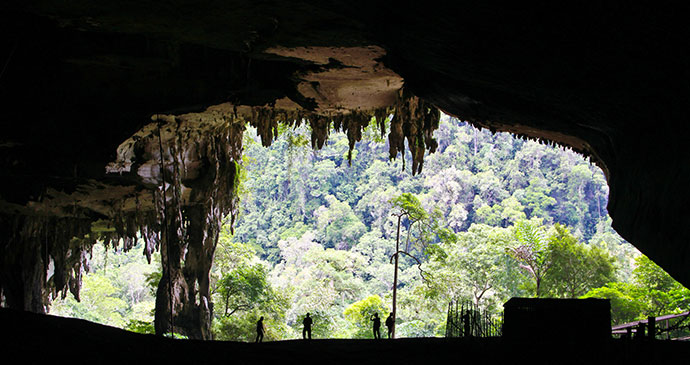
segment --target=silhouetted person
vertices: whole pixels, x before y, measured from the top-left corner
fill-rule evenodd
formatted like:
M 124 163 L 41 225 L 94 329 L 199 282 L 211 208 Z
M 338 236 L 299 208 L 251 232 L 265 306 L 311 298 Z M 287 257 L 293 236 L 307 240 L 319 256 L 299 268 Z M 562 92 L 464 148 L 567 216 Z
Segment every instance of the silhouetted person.
M 370 317 L 370 320 L 373 321 L 373 330 L 374 338 L 376 339 L 380 339 L 380 328 L 381 322 L 379 316 L 378 318 L 378 313 L 374 313 L 372 317 Z
M 257 321 L 256 332 L 257 332 L 257 336 L 255 342 L 257 343 L 262 342 L 265 333 L 265 329 L 263 321 L 264 317 L 263 316 Z
M 308 336 L 308 340 L 312 338 L 311 334 L 312 318 L 311 318 L 309 313 L 307 313 L 306 316 L 303 321 L 303 339 L 307 339 L 307 334 Z
M 388 333 L 388 338 L 390 339 L 392 334 L 394 323 L 395 321 L 393 317 L 393 313 L 391 312 L 387 318 L 385 322 L 386 327 L 387 325 Z

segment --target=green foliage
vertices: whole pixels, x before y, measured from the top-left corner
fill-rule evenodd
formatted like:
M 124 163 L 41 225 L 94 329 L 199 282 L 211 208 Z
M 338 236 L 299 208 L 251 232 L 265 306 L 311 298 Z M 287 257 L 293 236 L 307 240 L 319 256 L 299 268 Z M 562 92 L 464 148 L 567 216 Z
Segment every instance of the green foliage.
M 299 238 L 311 228 L 300 221 L 295 224 L 294 226 L 290 227 L 283 231 L 280 235 L 280 240 L 286 240 L 290 238 Z
M 634 282 L 638 287 L 643 289 L 641 299 L 645 304 L 645 315 L 650 316 L 655 316 L 685 311 L 690 308 L 690 291 L 679 283 L 646 256 L 640 255 L 636 260 L 636 268 L 633 270 Z
M 662 291 L 668 291 L 673 289 L 678 283 L 667 273 L 663 270 L 645 255 L 639 255 L 635 261 L 636 266 L 633 272 L 636 283 L 651 290 Z
M 386 307 L 392 305 L 393 266 L 389 258 L 395 253 L 397 215 L 404 214 L 400 230 L 402 246 L 421 261 L 425 282 L 415 260 L 401 254 L 398 281 L 396 335 L 402 337 L 443 335 L 448 300 L 460 298 L 471 300 L 490 312 L 501 312 L 503 303 L 512 296 L 603 296 L 611 298 L 616 321 L 687 309 L 689 294 L 647 261 L 634 259 L 640 254 L 615 233 L 606 211 L 608 188 L 603 173 L 574 152 L 514 138 L 508 134 L 475 129 L 466 123 L 444 116 L 435 135 L 439 140 L 438 152 L 425 156 L 424 172 L 413 176 L 403 168 L 403 158 L 390 160 L 386 145 L 382 142 L 378 123 L 371 122 L 354 148 L 351 164 L 347 160 L 349 143 L 344 133 L 332 132 L 323 150 L 312 151 L 308 127 L 278 126 L 278 137 L 268 149 L 263 147 L 250 126 L 245 134 L 244 151 L 236 185 L 242 204 L 233 235 L 227 225 L 221 230 L 211 273 L 212 300 L 214 304 L 213 333 L 216 339 L 254 342 L 256 321 L 263 315 L 267 330 L 266 341 L 301 337 L 302 319 L 308 311 L 314 319 L 313 334 L 315 338 L 371 337 L 371 323 L 355 316 L 356 311 L 345 309 L 366 307 L 366 301 L 387 317 Z M 152 321 L 153 294 L 160 278 L 160 261 L 152 265 L 130 265 L 128 255 L 109 253 L 107 261 L 97 246 L 82 294 L 82 303 L 67 299 L 56 303 L 50 311 L 75 315 L 144 332 Z M 131 254 L 144 261 L 137 248 Z M 412 160 L 407 151 L 405 161 Z
M 453 231 L 444 227 L 442 219 L 442 214 L 437 208 L 430 213 L 423 207 L 420 201 L 414 194 L 408 193 L 404 193 L 392 199 L 391 203 L 394 211 L 393 215 L 407 218 L 409 223 L 407 228 L 408 232 L 405 247 L 400 250 L 408 251 L 412 247 L 411 243 L 416 243 L 420 248 L 425 248 L 430 244 L 439 240 L 443 242 L 448 241 L 454 241 L 456 238 Z
M 516 264 L 505 252 L 514 240 L 513 234 L 509 229 L 478 224 L 474 224 L 465 232 L 458 233 L 456 241 L 446 241 L 434 246 L 434 250 L 429 250 L 429 259 L 424 268 L 432 275 L 433 279 L 425 292 L 428 297 L 441 299 L 445 302 L 455 299 L 462 298 L 473 301 L 478 306 L 498 310 L 504 301 L 511 296 L 519 292 L 518 287 L 522 278 L 515 270 L 508 269 Z
M 609 283 L 604 286 L 591 290 L 582 297 L 593 297 L 606 298 L 611 300 L 613 323 L 618 324 L 640 319 L 645 319 L 650 316 L 658 316 L 668 314 L 680 313 L 690 308 L 690 291 L 672 278 L 657 265 L 644 255 L 639 255 L 635 260 L 636 264 L 633 274 L 633 281 L 629 283 Z
M 644 302 L 640 299 L 642 295 L 641 289 L 629 283 L 616 283 L 614 282 L 598 288 L 592 289 L 585 294 L 582 298 L 601 298 L 610 300 L 611 310 L 612 325 L 620 324 L 643 318 L 643 314 L 645 310 Z
M 418 221 L 422 221 L 430 217 L 421 205 L 421 203 L 417 197 L 410 193 L 404 193 L 399 196 L 392 199 L 392 203 L 394 207 L 398 208 L 407 215 L 408 219 L 415 222 Z
M 270 289 L 266 279 L 266 268 L 261 264 L 248 265 L 246 264 L 240 264 L 232 270 L 223 274 L 222 278 L 217 283 L 216 291 L 222 298 L 225 316 L 231 315 L 240 310 L 252 310 L 258 302 L 262 301 L 270 295 Z
M 534 177 L 530 181 L 529 185 L 523 190 L 516 191 L 515 197 L 519 200 L 522 205 L 526 207 L 525 211 L 529 217 L 543 217 L 545 218 L 550 216 L 550 211 L 557 202 L 556 199 L 550 196 L 551 192 L 545 180 Z
M 547 250 L 547 240 L 545 230 L 538 219 L 517 221 L 513 228 L 514 234 L 518 244 L 507 248 L 505 252 L 512 256 L 518 262 L 520 267 L 527 272 L 534 282 L 534 293 L 535 297 L 539 297 L 543 295 L 541 285 L 544 278 L 550 268 L 552 263 Z
M 320 240 L 327 248 L 347 249 L 351 248 L 366 231 L 366 227 L 364 225 L 354 213 L 349 204 L 340 201 L 332 195 L 328 195 L 324 198 L 328 203 L 328 207 L 322 206 L 317 209 L 314 213 L 316 220 L 316 227 L 320 235 Z
M 150 321 L 144 321 L 132 319 L 127 324 L 125 327 L 126 330 L 137 333 L 146 334 L 155 334 L 154 322 Z
M 291 329 L 285 324 L 285 311 L 289 304 L 286 297 L 274 296 L 269 299 L 263 301 L 250 310 L 238 312 L 232 315 L 215 317 L 212 326 L 212 330 L 215 340 L 253 342 L 256 337 L 256 324 L 260 317 L 264 316 L 264 322 L 265 332 L 263 341 L 274 341 L 292 337 Z
M 212 329 L 214 337 L 219 340 L 254 341 L 256 334 L 256 322 L 262 315 L 267 330 L 264 340 L 269 341 L 283 338 L 290 332 L 285 323 L 285 314 L 288 304 L 287 296 L 272 286 L 268 280 L 268 273 L 267 264 L 258 258 L 255 251 L 251 245 L 231 241 L 232 237 L 227 229 L 223 229 L 220 235 L 212 271 L 212 297 L 215 304 L 214 313 L 215 317 Z
M 384 322 L 388 314 L 387 308 L 383 305 L 383 301 L 381 297 L 377 295 L 371 295 L 361 300 L 353 303 L 346 308 L 342 313 L 349 322 L 351 326 L 351 338 L 373 338 L 373 322 L 371 319 L 374 314 L 377 314 L 381 321 L 382 328 L 385 328 Z
M 593 245 L 585 245 L 578 243 L 578 239 L 570 233 L 566 227 L 556 223 L 554 227 L 555 231 L 548 240 L 548 255 L 551 267 L 545 276 L 543 284 L 545 290 L 551 297 L 574 298 L 582 296 L 591 289 L 599 287 L 615 280 L 614 258 L 610 256 L 606 250 L 599 246 Z
M 153 276 L 159 259 L 158 255 L 154 256 L 154 264 L 149 265 L 141 252 L 141 246 L 136 246 L 127 252 L 117 251 L 111 248 L 107 252 L 103 245 L 95 245 L 91 256 L 89 273 L 83 277 L 82 287 L 80 294 L 81 301 L 77 301 L 71 296 L 53 301 L 50 310 L 50 314 L 79 318 L 102 324 L 123 328 L 134 326 L 139 323 L 153 323 L 154 295 L 148 286 L 148 277 Z M 142 325 L 137 328 L 143 330 Z
M 145 276 L 145 285 L 148 289 L 151 296 L 155 297 L 157 291 L 158 285 L 162 277 L 162 271 L 159 263 L 156 270 L 151 272 Z

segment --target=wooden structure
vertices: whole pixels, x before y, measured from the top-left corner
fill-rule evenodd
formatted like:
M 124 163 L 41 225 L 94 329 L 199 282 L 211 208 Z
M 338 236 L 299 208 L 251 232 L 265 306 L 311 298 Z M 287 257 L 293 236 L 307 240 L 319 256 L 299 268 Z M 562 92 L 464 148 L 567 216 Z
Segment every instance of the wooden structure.
M 622 338 L 639 338 L 654 339 L 659 338 L 661 339 L 687 341 L 690 339 L 687 335 L 687 329 L 690 329 L 690 324 L 687 322 L 690 318 L 690 311 L 677 314 L 672 314 L 656 317 L 650 317 L 647 319 L 630 322 L 611 327 L 611 333 Z M 682 329 L 686 329 L 683 336 L 678 336 L 674 337 L 674 332 L 679 333 Z

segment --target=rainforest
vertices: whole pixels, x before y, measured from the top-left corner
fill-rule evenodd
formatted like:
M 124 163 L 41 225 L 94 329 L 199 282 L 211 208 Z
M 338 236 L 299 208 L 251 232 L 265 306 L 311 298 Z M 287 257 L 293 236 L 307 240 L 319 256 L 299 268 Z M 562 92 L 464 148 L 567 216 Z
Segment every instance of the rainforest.
M 612 325 L 655 316 L 683 312 L 690 304 L 690 292 L 613 231 L 607 210 L 608 184 L 602 170 L 577 153 L 554 144 L 474 128 L 470 124 L 443 114 L 434 136 L 439 142 L 436 152 L 426 155 L 418 173 L 412 169 L 409 148 L 391 160 L 387 139 L 381 136 L 377 123 L 371 122 L 351 151 L 346 134 L 332 132 L 322 149 L 312 149 L 308 126 L 278 125 L 278 138 L 266 148 L 251 126 L 244 134 L 244 149 L 239 182 L 240 212 L 234 224 L 224 223 L 215 251 L 211 276 L 213 339 L 254 342 L 257 320 L 263 316 L 267 341 L 301 338 L 304 314 L 312 315 L 314 338 L 372 338 L 370 319 L 373 312 L 384 318 L 396 311 L 396 337 L 439 337 L 445 334 L 447 311 L 450 301 L 466 303 L 492 314 L 500 322 L 504 302 L 513 297 L 604 298 L 611 300 Z M 52 303 L 50 314 L 81 318 L 142 333 L 153 333 L 155 291 L 161 277 L 159 253 L 149 265 L 139 246 L 125 252 L 117 247 L 94 245 L 85 276 L 79 302 L 69 295 Z M 393 309 L 394 279 L 397 292 Z

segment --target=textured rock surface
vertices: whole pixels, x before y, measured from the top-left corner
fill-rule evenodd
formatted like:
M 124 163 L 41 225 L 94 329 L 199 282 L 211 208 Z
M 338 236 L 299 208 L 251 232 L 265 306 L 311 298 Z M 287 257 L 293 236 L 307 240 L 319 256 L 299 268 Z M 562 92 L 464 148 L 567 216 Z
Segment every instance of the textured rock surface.
M 127 2 L 11 1 L 0 16 L 0 110 L 3 128 L 0 141 L 0 288 L 8 306 L 39 312 L 50 297 L 71 291 L 78 296 L 80 277 L 89 249 L 98 239 L 130 248 L 137 233 L 146 240 L 146 255 L 158 248 L 164 255 L 165 280 L 161 281 L 157 325 L 163 332 L 171 308 L 175 308 L 172 319 L 202 339 L 210 305 L 206 305 L 209 258 L 215 247 L 218 217 L 236 210 L 235 179 L 245 123 L 256 126 L 266 146 L 274 139 L 278 123 L 309 123 L 313 132 L 312 143 L 316 149 L 323 144 L 331 127 L 347 132 L 352 146 L 373 114 L 379 122 L 390 114 L 396 115 L 387 134 L 393 157 L 403 148 L 406 139 L 414 157 L 411 172 L 421 170 L 423 151 L 436 149 L 432 134 L 439 109 L 482 127 L 560 143 L 585 154 L 605 170 L 611 190 L 608 208 L 617 231 L 686 285 L 690 285 L 689 203 L 690 157 L 682 130 L 689 119 L 690 89 L 688 70 L 686 10 L 642 5 L 539 6 L 449 2 L 399 3 L 392 7 L 382 2 L 326 1 L 313 6 L 305 2 L 197 1 L 177 0 L 163 3 L 143 0 Z

